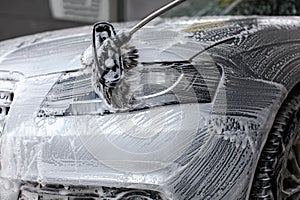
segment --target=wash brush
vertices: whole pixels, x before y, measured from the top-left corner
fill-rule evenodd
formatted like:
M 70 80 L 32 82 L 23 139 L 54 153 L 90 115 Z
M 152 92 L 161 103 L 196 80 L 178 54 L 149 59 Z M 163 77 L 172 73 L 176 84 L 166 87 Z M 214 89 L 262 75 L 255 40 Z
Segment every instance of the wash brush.
M 137 24 L 129 31 L 122 31 L 116 32 L 112 24 L 105 22 L 96 23 L 93 27 L 92 45 L 82 54 L 81 60 L 83 65 L 88 66 L 92 66 L 93 74 L 93 81 L 95 92 L 100 96 L 105 98 L 109 107 L 112 105 L 111 91 L 118 85 L 124 76 L 125 72 L 138 65 L 138 51 L 135 47 L 127 45 L 134 34 L 151 21 L 162 14 L 176 6 L 186 1 L 187 0 L 175 0 L 170 3 L 157 10 L 145 18 Z

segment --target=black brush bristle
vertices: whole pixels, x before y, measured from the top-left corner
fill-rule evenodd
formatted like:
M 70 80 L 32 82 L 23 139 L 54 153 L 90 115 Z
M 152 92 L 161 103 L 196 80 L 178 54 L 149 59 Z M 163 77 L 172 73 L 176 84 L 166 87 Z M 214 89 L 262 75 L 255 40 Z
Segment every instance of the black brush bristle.
M 138 60 L 139 56 L 138 51 L 134 46 L 130 46 L 126 45 L 128 46 L 124 46 L 122 49 L 124 53 L 123 54 L 124 68 L 127 70 L 129 70 L 137 66 L 138 64 Z

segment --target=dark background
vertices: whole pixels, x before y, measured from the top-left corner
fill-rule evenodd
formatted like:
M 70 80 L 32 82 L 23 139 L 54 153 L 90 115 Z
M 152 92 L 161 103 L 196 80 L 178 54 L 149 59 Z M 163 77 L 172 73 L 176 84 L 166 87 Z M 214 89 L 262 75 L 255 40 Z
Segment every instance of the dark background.
M 26 35 L 45 31 L 85 25 L 92 23 L 77 22 L 73 21 L 59 20 L 53 18 L 51 13 L 49 1 L 47 0 L 11 0 L 7 1 L 1 1 L 0 12 L 0 40 L 6 40 L 4 39 L 14 38 L 18 36 Z M 135 20 L 139 19 L 143 17 L 150 12 L 171 0 L 116 0 L 118 5 L 113 8 L 114 10 L 115 8 L 118 14 L 117 18 L 111 21 L 124 21 Z
M 0 8 L 0 40 L 9 38 L 13 38 L 17 36 L 25 35 L 48 30 L 59 29 L 67 27 L 71 27 L 83 25 L 86 23 L 57 20 L 54 20 L 52 17 L 48 1 L 44 0 L 24 0 L 26 1 L 18 0 L 11 0 L 7 1 L 2 1 Z
M 86 22 L 70 21 L 59 19 L 54 19 L 50 7 L 50 0 L 10 0 L 6 1 L 2 0 L 0 8 L 0 41 L 2 40 L 35 33 L 72 27 L 76 27 L 86 25 L 90 25 L 94 22 Z M 284 15 L 300 15 L 300 0 L 244 0 L 226 15 Z M 111 22 L 118 22 L 138 20 L 146 16 L 152 11 L 173 0 L 109 0 L 112 6 L 109 9 L 112 16 L 109 20 Z M 174 11 L 177 17 L 180 12 L 184 16 L 195 16 L 201 9 L 205 9 L 207 13 L 203 13 L 199 15 L 217 15 L 228 8 L 226 6 L 222 7 L 222 3 L 235 2 L 232 0 L 189 0 L 190 5 L 188 10 L 183 9 Z M 72 5 L 77 2 L 99 1 L 101 0 L 52 0 L 55 1 L 65 1 L 72 2 Z M 217 4 L 210 9 L 206 9 L 208 7 L 208 3 Z M 102 21 L 101 19 L 96 21 Z

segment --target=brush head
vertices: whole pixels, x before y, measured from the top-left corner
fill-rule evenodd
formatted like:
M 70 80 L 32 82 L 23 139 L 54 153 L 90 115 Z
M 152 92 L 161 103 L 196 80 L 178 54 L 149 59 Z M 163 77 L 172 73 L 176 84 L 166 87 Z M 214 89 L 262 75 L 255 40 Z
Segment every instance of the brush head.
M 122 57 L 123 63 L 125 70 L 129 70 L 137 66 L 138 64 L 138 59 L 139 57 L 138 50 L 133 46 L 126 45 L 122 47 Z

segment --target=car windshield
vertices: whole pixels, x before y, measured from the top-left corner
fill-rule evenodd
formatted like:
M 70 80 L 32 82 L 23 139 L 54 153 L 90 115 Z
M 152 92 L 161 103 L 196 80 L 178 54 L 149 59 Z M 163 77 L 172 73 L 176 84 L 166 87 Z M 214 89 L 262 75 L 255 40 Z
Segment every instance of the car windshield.
M 282 15 L 286 16 L 293 15 L 293 16 L 300 15 L 300 0 L 189 0 L 173 9 L 167 13 L 162 16 L 165 17 L 171 17 L 194 16 L 209 16 L 232 15 L 262 15 L 267 16 Z

